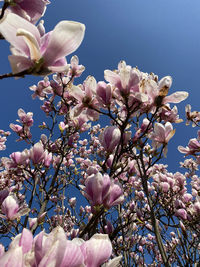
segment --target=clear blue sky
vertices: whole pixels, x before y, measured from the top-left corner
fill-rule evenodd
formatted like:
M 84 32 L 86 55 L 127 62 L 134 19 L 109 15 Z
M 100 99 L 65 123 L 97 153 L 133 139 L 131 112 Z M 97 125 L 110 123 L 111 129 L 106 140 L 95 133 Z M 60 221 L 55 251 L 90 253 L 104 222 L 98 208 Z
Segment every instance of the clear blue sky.
M 199 106 L 200 76 L 200 0 L 80 0 L 75 0 L 71 1 L 65 0 L 54 0 L 48 7 L 44 18 L 47 31 L 51 30 L 60 20 L 73 20 L 81 22 L 86 25 L 86 33 L 85 38 L 81 46 L 76 52 L 80 59 L 81 64 L 85 65 L 86 70 L 82 77 L 84 79 L 89 75 L 94 75 L 97 80 L 103 80 L 103 73 L 104 69 L 112 69 L 116 68 L 119 61 L 123 59 L 129 64 L 137 67 L 144 72 L 153 72 L 161 77 L 168 75 L 173 76 L 173 85 L 171 91 L 184 90 L 188 91 L 190 95 L 186 101 L 178 105 L 179 110 L 184 117 L 184 107 L 187 103 L 191 103 L 193 108 L 198 110 Z M 22 108 L 26 111 L 33 111 L 36 123 L 42 122 L 41 112 L 39 110 L 40 101 L 32 101 L 31 96 L 31 91 L 27 88 L 40 80 L 40 77 L 28 77 L 19 80 L 9 79 L 0 81 L 1 92 L 0 119 L 0 129 L 9 130 L 8 124 L 17 120 L 17 112 L 18 108 Z M 196 136 L 195 131 L 187 127 L 182 124 L 177 126 L 177 130 L 174 138 L 170 143 L 168 157 L 167 161 L 171 170 L 175 171 L 177 169 L 175 163 L 183 157 L 177 150 L 177 145 L 186 145 L 189 138 Z M 1 40 L 0 43 L 1 48 L 0 52 L 1 58 L 0 73 L 10 72 L 10 67 L 7 58 L 9 51 L 7 42 Z M 20 145 L 15 143 L 16 134 L 9 138 L 8 147 L 8 153 L 22 149 Z M 5 152 L 1 152 L 1 156 L 5 155 Z

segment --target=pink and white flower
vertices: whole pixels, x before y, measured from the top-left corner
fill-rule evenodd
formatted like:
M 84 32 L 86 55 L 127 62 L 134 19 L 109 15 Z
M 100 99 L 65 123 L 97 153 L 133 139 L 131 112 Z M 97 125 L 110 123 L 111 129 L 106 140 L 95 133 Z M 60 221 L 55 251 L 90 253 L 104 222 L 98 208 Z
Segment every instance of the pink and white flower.
M 119 144 L 121 136 L 121 132 L 119 128 L 115 126 L 107 126 L 104 130 L 99 136 L 99 140 L 101 144 L 105 149 L 105 150 L 109 152 L 113 152 L 117 145 Z
M 166 146 L 171 138 L 174 136 L 175 132 L 175 130 L 170 122 L 168 122 L 164 125 L 160 123 L 155 123 L 154 130 L 154 131 L 151 135 L 150 133 L 150 137 L 152 140 L 152 146 L 156 149 L 163 145 L 165 146 L 164 154 L 166 157 L 167 150 L 167 146 Z
M 85 30 L 85 26 L 81 23 L 70 21 L 62 21 L 57 24 L 53 31 L 47 33 L 41 36 L 38 28 L 31 23 L 15 14 L 9 13 L 0 21 L 0 32 L 11 45 L 11 49 L 12 55 L 9 56 L 9 60 L 14 74 L 27 70 L 27 72 L 36 75 L 44 75 L 53 72 L 61 72 L 67 69 L 67 64 L 65 56 L 69 55 L 77 49 L 83 40 Z
M 14 13 L 20 16 L 34 24 L 43 16 L 46 10 L 46 5 L 50 3 L 48 0 L 13 0 L 12 3 L 12 5 L 10 5 L 10 10 Z
M 64 230 L 58 226 L 49 234 L 41 232 L 33 239 L 32 233 L 28 229 L 23 229 L 22 234 L 17 235 L 10 245 L 8 251 L 4 252 L 2 246 L 2 252 L 0 256 L 0 262 L 1 266 L 37 266 L 44 267 L 48 266 L 57 267 L 55 266 L 64 267 L 71 266 L 72 267 L 82 266 L 89 267 L 96 267 L 108 261 L 112 253 L 112 246 L 111 242 L 106 234 L 96 234 L 86 241 L 78 238 L 72 240 L 67 240 Z M 120 259 L 119 257 L 103 266 L 117 266 L 112 263 L 119 263 Z
M 86 179 L 85 186 L 81 186 L 84 191 L 84 196 L 88 199 L 92 206 L 98 206 L 102 205 L 106 208 L 108 209 L 118 204 L 122 203 L 124 199 L 123 192 L 123 191 L 120 185 L 115 182 L 106 174 L 102 175 L 100 172 L 91 175 Z

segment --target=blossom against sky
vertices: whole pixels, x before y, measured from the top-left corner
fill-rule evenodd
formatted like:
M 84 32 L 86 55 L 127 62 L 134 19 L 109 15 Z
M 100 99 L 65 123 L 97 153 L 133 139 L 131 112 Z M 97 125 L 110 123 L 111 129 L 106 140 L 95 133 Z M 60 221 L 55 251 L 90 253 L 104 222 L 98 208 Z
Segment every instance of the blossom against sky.
M 169 75 L 174 79 L 169 94 L 178 91 L 189 91 L 189 98 L 178 106 L 183 118 L 185 105 L 190 103 L 193 109 L 198 109 L 199 105 L 198 89 L 200 82 L 199 83 L 200 41 L 200 15 L 199 17 L 200 3 L 198 0 L 171 0 L 167 1 L 153 0 L 103 0 L 99 1 L 85 0 L 67 1 L 59 0 L 47 6 L 47 10 L 44 17 L 44 24 L 47 32 L 54 28 L 57 23 L 62 20 L 69 20 L 78 21 L 86 25 L 86 32 L 84 40 L 79 49 L 75 52 L 79 57 L 80 63 L 86 67 L 86 71 L 83 73 L 81 82 L 89 75 L 94 75 L 97 81 L 104 80 L 104 70 L 108 69 L 112 70 L 117 68 L 117 65 L 120 60 L 125 60 L 129 65 L 136 66 L 143 72 L 153 72 L 159 75 L 159 78 Z M 42 124 L 43 119 L 37 110 L 40 102 L 31 98 L 32 93 L 28 88 L 37 82 L 39 77 L 27 77 L 24 79 L 7 79 L 1 81 L 1 129 L 9 130 L 8 124 L 16 122 L 17 116 L 17 109 L 22 108 L 27 112 L 33 112 L 34 116 L 35 124 Z M 174 154 L 178 160 L 182 160 L 182 156 L 177 149 L 178 145 L 186 146 L 189 138 L 195 137 L 195 133 L 191 133 L 191 127 L 185 128 L 185 123 L 176 125 L 176 134 L 169 144 L 167 161 L 169 165 L 174 163 Z M 10 53 L 8 43 L 1 41 L 1 60 L 0 73 L 10 72 L 11 70 L 7 57 Z M 9 138 L 8 147 L 8 153 L 20 150 L 19 144 L 13 143 L 16 137 L 13 133 Z M 70 56 L 66 59 L 70 62 Z M 12 148 L 15 144 L 17 148 Z

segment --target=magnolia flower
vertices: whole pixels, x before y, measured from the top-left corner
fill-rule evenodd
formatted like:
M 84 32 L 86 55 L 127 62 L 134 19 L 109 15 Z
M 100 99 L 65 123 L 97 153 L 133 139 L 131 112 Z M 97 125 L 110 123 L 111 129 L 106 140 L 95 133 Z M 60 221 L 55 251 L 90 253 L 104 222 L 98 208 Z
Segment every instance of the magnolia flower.
M 104 83 L 106 82 L 101 81 L 99 82 L 98 82 L 96 91 L 97 97 L 98 100 L 100 104 L 107 106 L 111 104 L 112 96 L 112 90 L 111 85 Z
M 12 195 L 8 195 L 4 200 L 1 206 L 1 210 L 3 214 L 0 214 L 0 217 L 6 219 L 11 220 L 15 220 L 15 219 L 20 217 L 28 213 L 29 211 L 29 209 L 25 207 L 20 207 L 16 200 Z M 6 215 L 3 215 L 4 214 Z
M 184 220 L 188 219 L 187 218 L 187 213 L 185 209 L 181 208 L 182 209 L 177 209 L 175 212 L 175 216 L 176 216 Z
M 35 24 L 43 15 L 44 14 L 46 9 L 46 5 L 50 3 L 48 0 L 13 0 L 11 5 L 10 6 L 11 11 L 16 14 L 22 17 Z
M 192 155 L 199 152 L 200 150 L 200 145 L 199 141 L 195 138 L 194 138 L 190 139 L 190 140 L 188 144 L 189 145 L 185 147 L 181 146 L 178 146 L 178 148 L 179 152 L 184 153 L 187 155 Z
M 68 125 L 67 125 L 62 121 L 61 121 L 58 126 L 59 126 L 59 128 L 62 134 L 65 130 L 66 128 L 67 130 Z
M 166 146 L 171 138 L 174 136 L 175 132 L 175 130 L 173 130 L 173 127 L 171 123 L 169 122 L 168 122 L 164 125 L 163 125 L 160 123 L 155 123 L 154 130 L 154 131 L 150 136 L 150 137 L 152 140 L 152 146 L 156 149 L 163 145 L 165 146 L 164 151 L 164 156 L 166 156 L 167 150 L 167 146 Z
M 44 158 L 44 150 L 43 145 L 39 142 L 35 144 L 30 150 L 30 158 L 33 162 L 33 164 L 38 164 L 42 162 Z
M 81 43 L 83 39 L 85 30 L 85 26 L 81 23 L 70 21 L 62 21 L 57 24 L 54 30 L 41 36 L 38 28 L 26 20 L 12 13 L 8 13 L 0 22 L 0 32 L 11 45 L 11 49 L 12 55 L 9 56 L 9 60 L 14 74 L 27 70 L 27 72 L 36 75 L 44 75 L 53 72 L 60 72 L 66 70 L 67 67 L 66 56 L 75 51 Z
M 14 152 L 10 155 L 11 161 L 9 164 L 9 167 L 14 168 L 15 168 L 19 165 L 25 165 L 27 164 L 29 159 L 28 159 L 29 157 L 28 152 L 26 149 L 22 152 L 18 152 L 20 151 Z
M 33 239 L 32 233 L 28 229 L 23 229 L 22 233 L 16 236 L 11 243 L 7 252 L 2 251 L 2 255 L 0 255 L 0 266 L 35 266 L 44 267 L 48 266 L 55 267 L 68 267 L 66 266 L 75 267 L 81 266 L 90 267 L 95 267 L 100 266 L 108 260 L 112 253 L 112 246 L 111 242 L 106 234 L 96 234 L 86 241 L 78 238 L 73 239 L 73 241 L 67 240 L 64 230 L 59 225 L 49 234 L 41 232 Z M 121 257 L 118 257 L 110 261 L 103 266 L 117 267 Z
M 98 173 L 90 175 L 86 180 L 85 184 L 85 188 L 83 185 L 82 187 L 85 196 L 90 202 L 92 206 L 96 206 L 101 205 L 108 209 L 118 204 L 122 203 L 124 199 L 123 192 L 123 191 L 119 184 L 115 183 L 107 174 L 102 175 L 99 171 Z
M 118 70 L 116 71 L 105 70 L 104 72 L 104 76 L 105 80 L 113 85 L 120 90 L 120 94 L 129 94 L 131 90 L 135 92 L 135 95 L 137 99 L 144 101 L 148 100 L 147 99 L 146 95 L 139 89 L 140 73 L 136 70 L 138 69 L 133 68 L 129 65 L 128 64 L 127 66 L 125 61 L 121 61 L 118 65 Z
M 82 65 L 79 65 L 79 58 L 77 56 L 73 56 L 71 59 L 70 64 L 70 69 L 68 75 L 71 76 L 75 77 L 79 77 L 85 69 L 86 68 Z
M 96 90 L 97 84 L 95 78 L 92 76 L 88 76 L 86 80 L 84 81 L 83 85 L 76 86 L 72 86 L 70 90 L 70 95 L 77 99 L 78 103 L 75 108 L 73 108 L 72 112 L 71 110 L 72 116 L 76 117 L 80 115 L 80 114 L 84 114 L 84 110 L 88 118 L 92 120 L 97 120 L 99 117 L 99 113 L 94 110 L 94 109 L 98 109 L 99 104 L 96 98 Z
M 1 208 L 2 211 L 5 215 L 7 219 L 12 220 L 13 220 L 18 216 L 19 206 L 16 200 L 12 196 L 8 196 L 3 202 Z
M 33 113 L 31 112 L 26 113 L 23 109 L 20 108 L 18 111 L 18 115 L 20 119 L 20 122 L 24 125 L 25 125 L 29 127 L 33 125 L 33 120 L 32 116 L 33 118 Z
M 108 237 L 108 235 L 104 234 L 95 234 L 87 241 L 81 246 L 81 248 L 85 257 L 85 262 L 87 267 L 92 267 L 101 266 L 101 264 L 108 260 L 112 253 L 112 245 Z
M 121 136 L 121 132 L 119 128 L 115 126 L 107 126 L 104 130 L 99 136 L 99 140 L 101 144 L 105 149 L 106 151 L 111 152 L 116 148 L 120 141 Z
M 100 205 L 102 204 L 105 197 L 109 194 L 110 185 L 111 183 L 110 178 L 106 173 L 104 176 L 100 173 L 98 171 L 98 173 L 90 175 L 86 180 L 85 184 L 84 193 L 85 197 L 90 201 L 93 206 Z

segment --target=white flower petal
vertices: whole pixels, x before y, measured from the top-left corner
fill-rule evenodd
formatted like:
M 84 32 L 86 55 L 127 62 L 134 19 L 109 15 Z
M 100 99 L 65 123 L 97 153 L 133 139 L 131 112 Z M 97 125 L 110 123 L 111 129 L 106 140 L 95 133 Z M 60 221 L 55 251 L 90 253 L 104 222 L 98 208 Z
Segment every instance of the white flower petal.
M 77 22 L 69 21 L 61 21 L 61 22 L 57 24 L 52 33 L 50 37 L 48 45 L 46 50 L 43 56 L 45 60 L 45 66 L 49 66 L 59 59 L 68 55 L 76 50 L 80 45 L 83 39 L 85 31 L 85 26 L 82 24 Z
M 31 60 L 35 60 L 38 61 L 41 57 L 41 55 L 38 43 L 35 37 L 29 32 L 23 29 L 18 29 L 16 35 L 18 36 L 22 36 L 24 39 L 29 49 L 30 55 Z
M 24 19 L 12 13 L 8 13 L 1 21 L 0 19 L 0 32 L 8 42 L 12 45 L 18 50 L 29 56 L 29 50 L 25 41 L 23 37 L 19 36 L 17 36 L 17 31 L 18 29 L 22 29 L 27 31 L 32 34 L 37 41 L 37 42 L 40 46 L 40 35 L 38 30 L 36 26 Z

